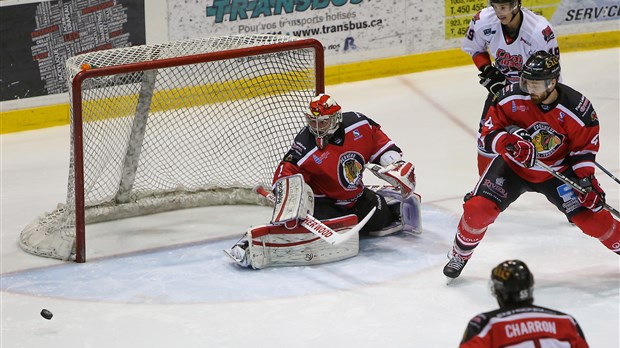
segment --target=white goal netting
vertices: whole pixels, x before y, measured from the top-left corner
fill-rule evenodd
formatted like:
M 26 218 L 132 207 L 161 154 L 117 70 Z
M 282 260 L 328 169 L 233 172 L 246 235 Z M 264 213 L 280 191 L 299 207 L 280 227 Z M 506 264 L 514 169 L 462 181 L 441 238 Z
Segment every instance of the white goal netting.
M 22 231 L 20 244 L 24 250 L 37 255 L 65 259 L 84 252 L 82 245 L 76 245 L 76 229 L 79 237 L 81 232 L 79 215 L 83 204 L 86 223 L 97 222 L 170 210 L 210 205 L 233 204 L 257 204 L 261 199 L 250 191 L 257 184 L 270 186 L 274 169 L 303 125 L 303 112 L 312 96 L 322 90 L 322 61 L 318 65 L 317 44 L 309 45 L 307 41 L 285 36 L 257 35 L 239 35 L 225 37 L 188 40 L 156 45 L 130 47 L 85 53 L 68 59 L 66 65 L 71 101 L 72 152 L 69 175 L 67 201 L 55 210 L 35 220 Z

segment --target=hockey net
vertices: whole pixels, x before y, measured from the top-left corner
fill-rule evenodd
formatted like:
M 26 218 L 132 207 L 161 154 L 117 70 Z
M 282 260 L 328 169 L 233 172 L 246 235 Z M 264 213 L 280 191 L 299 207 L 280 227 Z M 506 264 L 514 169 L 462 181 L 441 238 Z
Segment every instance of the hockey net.
M 81 54 L 66 60 L 66 71 L 70 92 L 72 138 L 67 200 L 53 211 L 40 217 L 25 227 L 20 236 L 20 245 L 27 252 L 41 256 L 85 262 L 85 224 L 192 207 L 231 204 L 259 204 L 262 199 L 251 191 L 258 184 L 270 186 L 274 170 L 303 124 L 303 112 L 309 100 L 323 89 L 323 47 L 317 40 L 268 35 L 236 35 L 224 37 L 187 40 L 155 45 L 136 46 Z

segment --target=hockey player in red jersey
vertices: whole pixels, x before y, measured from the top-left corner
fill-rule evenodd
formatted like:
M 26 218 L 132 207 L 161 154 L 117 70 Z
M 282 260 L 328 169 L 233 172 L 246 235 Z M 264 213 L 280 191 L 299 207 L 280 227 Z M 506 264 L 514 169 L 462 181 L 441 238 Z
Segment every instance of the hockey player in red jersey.
M 489 109 L 483 125 L 481 141 L 488 152 L 498 154 L 484 171 L 473 191 L 473 196 L 464 203 L 462 216 L 459 222 L 452 250 L 449 254 L 450 261 L 443 269 L 444 274 L 451 279 L 458 277 L 477 246 L 483 238 L 488 228 L 503 211 L 524 192 L 537 192 L 542 194 L 586 234 L 598 239 L 604 246 L 620 255 L 620 222 L 613 218 L 609 211 L 603 209 L 605 194 L 595 176 L 595 157 L 599 149 L 599 122 L 592 104 L 584 95 L 559 82 L 560 66 L 558 57 L 541 50 L 529 58 L 523 67 L 520 83 L 511 85 L 502 91 L 496 101 Z M 583 193 L 575 192 L 571 187 L 553 176 L 542 167 L 535 164 L 538 160 L 567 177 L 575 179 L 587 191 Z
M 555 310 L 534 305 L 533 294 L 534 277 L 525 263 L 519 260 L 507 260 L 496 266 L 491 273 L 491 289 L 499 305 L 499 309 L 479 314 L 470 320 L 464 333 L 460 348 L 529 347 L 554 347 L 587 348 L 588 344 L 578 323 L 572 316 Z
M 291 147 L 275 171 L 274 182 L 288 176 L 301 174 L 314 193 L 314 216 L 319 219 L 326 219 L 355 213 L 360 221 L 376 206 L 376 211 L 361 232 L 365 235 L 372 231 L 379 236 L 402 230 L 411 229 L 416 222 L 408 220 L 412 216 L 409 209 L 415 184 L 414 166 L 410 163 L 402 160 L 401 150 L 381 129 L 380 125 L 359 112 L 342 112 L 341 107 L 330 95 L 321 94 L 311 100 L 308 110 L 305 115 L 306 125 L 296 136 Z M 394 195 L 391 190 L 374 191 L 365 187 L 362 180 L 365 167 L 370 169 L 372 173 L 399 188 L 402 194 Z M 402 204 L 386 204 L 386 196 L 390 202 L 394 202 L 394 198 Z
M 490 6 L 477 13 L 472 19 L 462 43 L 462 50 L 470 55 L 479 72 L 480 84 L 486 88 L 489 93 L 484 105 L 479 128 L 479 136 L 482 128 L 482 122 L 492 101 L 506 85 L 513 83 L 518 83 L 520 71 L 524 62 L 534 53 L 540 50 L 546 51 L 559 57 L 558 43 L 550 23 L 542 16 L 536 14 L 525 8 L 521 8 L 521 0 L 490 0 Z M 480 176 L 495 155 L 486 151 L 479 141 L 478 146 L 478 169 Z

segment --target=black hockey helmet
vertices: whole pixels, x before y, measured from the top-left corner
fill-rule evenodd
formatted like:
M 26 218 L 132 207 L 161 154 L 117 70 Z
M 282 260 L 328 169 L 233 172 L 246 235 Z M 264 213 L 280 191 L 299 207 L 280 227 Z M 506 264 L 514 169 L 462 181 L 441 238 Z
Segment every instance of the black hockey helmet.
M 504 307 L 508 305 L 521 304 L 529 304 L 533 303 L 533 292 L 534 278 L 532 274 L 525 263 L 519 260 L 508 260 L 501 263 L 494 268 L 491 273 L 491 291 L 496 298 L 500 307 Z
M 553 78 L 558 78 L 561 70 L 558 57 L 542 50 L 535 53 L 527 59 L 526 63 L 522 67 L 521 77 L 530 80 L 549 80 Z

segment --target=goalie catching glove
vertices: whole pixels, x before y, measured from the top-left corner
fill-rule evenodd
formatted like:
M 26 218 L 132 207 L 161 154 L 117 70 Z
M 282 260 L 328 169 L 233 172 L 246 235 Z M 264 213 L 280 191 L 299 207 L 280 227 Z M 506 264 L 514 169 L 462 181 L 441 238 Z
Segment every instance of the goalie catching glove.
M 403 196 L 407 196 L 415 190 L 416 181 L 415 176 L 415 167 L 412 163 L 403 161 L 398 161 L 384 167 L 378 164 L 368 163 L 364 166 L 368 169 L 377 177 L 387 182 L 391 185 L 400 189 Z

